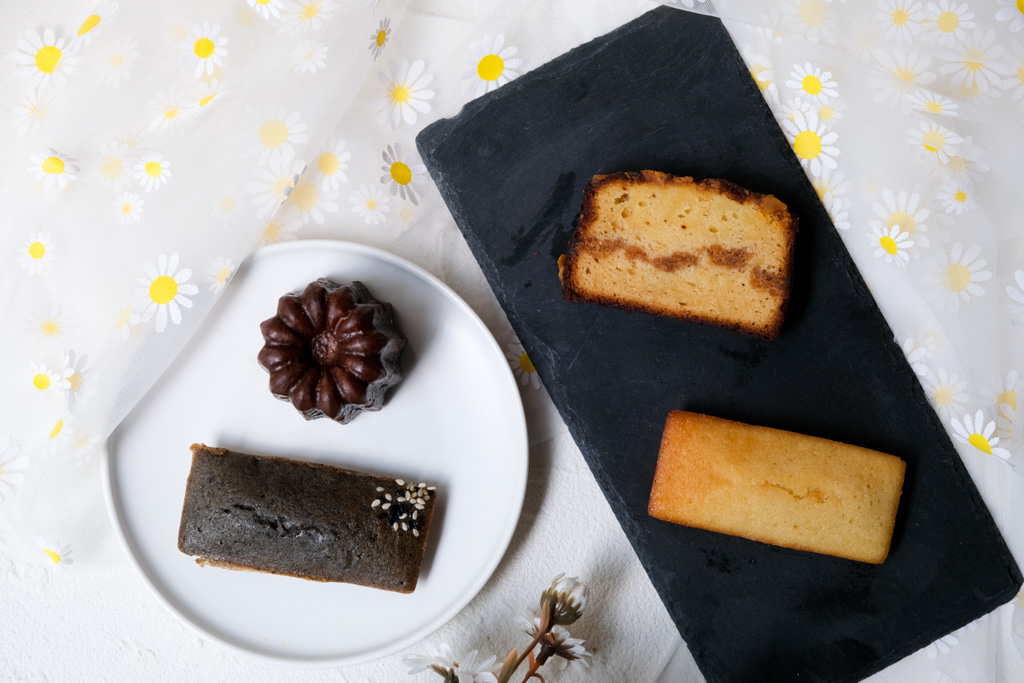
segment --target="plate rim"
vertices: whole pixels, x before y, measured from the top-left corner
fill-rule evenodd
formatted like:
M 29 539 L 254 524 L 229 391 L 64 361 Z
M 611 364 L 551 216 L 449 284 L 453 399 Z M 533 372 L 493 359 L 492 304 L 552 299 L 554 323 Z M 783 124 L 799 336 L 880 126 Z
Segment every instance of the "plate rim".
M 476 312 L 451 287 L 423 268 L 401 257 L 380 248 L 345 240 L 309 239 L 266 245 L 250 252 L 239 266 L 253 259 L 285 252 L 312 249 L 329 249 L 376 259 L 390 263 L 427 282 L 452 303 L 484 333 L 487 348 L 501 360 L 499 373 L 515 398 L 515 409 L 510 417 L 514 421 L 523 443 L 521 479 L 516 488 L 515 510 L 497 536 L 500 543 L 473 583 L 468 586 L 457 599 L 420 629 L 380 647 L 356 655 L 328 656 L 290 656 L 274 653 L 234 642 L 194 622 L 174 602 L 142 566 L 123 523 L 121 505 L 114 492 L 114 478 L 116 467 L 112 462 L 116 437 L 139 403 L 130 410 L 107 438 L 101 463 L 101 477 L 105 505 L 108 517 L 120 546 L 136 573 L 159 602 L 184 625 L 199 636 L 231 651 L 271 663 L 299 668 L 333 668 L 358 665 L 382 659 L 430 637 L 457 615 L 475 598 L 491 578 L 506 554 L 521 517 L 529 471 L 529 437 L 522 397 L 503 351 L 491 331 Z M 180 355 L 176 356 L 142 397 L 153 391 Z M 209 322 L 209 313 L 199 327 Z

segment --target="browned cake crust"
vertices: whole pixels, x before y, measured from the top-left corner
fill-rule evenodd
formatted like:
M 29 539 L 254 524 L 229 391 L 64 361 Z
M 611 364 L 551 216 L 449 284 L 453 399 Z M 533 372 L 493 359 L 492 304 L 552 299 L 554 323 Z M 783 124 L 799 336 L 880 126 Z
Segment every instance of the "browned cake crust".
M 559 275 L 561 279 L 563 296 L 569 301 L 585 301 L 724 327 L 769 339 L 775 339 L 780 332 L 790 298 L 797 220 L 777 198 L 748 190 L 726 180 L 710 178 L 696 181 L 691 177 L 681 177 L 650 170 L 635 172 L 623 172 L 594 176 L 585 189 L 580 219 L 571 241 L 568 253 L 559 259 Z M 612 240 L 593 236 L 593 226 L 603 218 L 599 213 L 598 198 L 610 185 L 623 183 L 648 188 L 667 188 L 689 186 L 708 193 L 723 196 L 742 205 L 751 205 L 765 220 L 781 229 L 784 256 L 776 269 L 770 270 L 752 267 L 749 274 L 749 284 L 753 289 L 768 293 L 775 302 L 770 315 L 758 323 L 733 319 L 725 315 L 710 316 L 671 307 L 655 299 L 644 301 L 626 299 L 610 288 L 598 292 L 581 286 L 578 264 L 584 254 L 600 257 L 622 251 L 630 261 L 647 264 L 667 273 L 676 273 L 698 264 L 703 259 L 717 267 L 743 269 L 750 257 L 748 250 L 711 245 L 696 251 L 676 251 L 665 254 L 651 254 L 624 238 Z
M 417 583 L 435 503 L 433 487 L 326 465 L 276 457 L 263 457 L 195 444 L 180 524 L 178 546 L 182 553 L 197 556 L 199 565 L 278 574 L 326 582 L 344 582 L 404 593 L 413 592 Z

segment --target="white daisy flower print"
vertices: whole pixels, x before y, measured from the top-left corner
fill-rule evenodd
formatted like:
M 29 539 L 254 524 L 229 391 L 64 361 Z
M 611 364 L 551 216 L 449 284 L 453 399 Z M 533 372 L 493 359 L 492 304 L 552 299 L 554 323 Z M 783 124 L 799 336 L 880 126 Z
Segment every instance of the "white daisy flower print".
M 43 181 L 45 191 L 64 190 L 69 183 L 77 179 L 80 168 L 75 164 L 76 160 L 51 148 L 48 155 L 30 155 L 29 171 L 34 173 L 35 179 Z
M 1012 54 L 1008 55 L 1009 67 L 1008 66 L 1009 76 L 1002 81 L 1001 86 L 1004 90 L 1010 90 L 1010 101 L 1019 104 L 1019 106 L 1024 107 L 1024 42 L 1016 41 L 1011 44 L 1011 50 Z
M 945 213 L 959 216 L 968 211 L 972 210 L 976 205 L 973 186 L 969 183 L 963 183 L 951 182 L 943 185 L 937 195 L 937 197 L 942 206 Z
M 938 253 L 938 260 L 929 259 L 927 263 L 930 272 L 926 273 L 922 280 L 928 289 L 928 296 L 942 308 L 956 312 L 961 303 L 967 304 L 973 297 L 978 297 L 984 295 L 984 289 L 979 283 L 987 281 L 992 278 L 992 273 L 985 269 L 987 261 L 978 257 L 981 251 L 980 246 L 974 245 L 965 251 L 960 243 L 954 243 L 948 253 L 940 249 Z
M 19 261 L 30 275 L 41 272 L 52 264 L 54 257 L 54 247 L 49 234 L 41 232 L 31 233 L 18 255 Z
M 73 458 L 76 465 L 81 465 L 86 462 L 100 443 L 100 439 L 98 436 L 82 430 L 77 429 L 70 434 L 68 439 L 73 453 Z
M 820 200 L 825 203 L 830 194 L 834 200 L 843 200 L 845 205 L 848 206 L 849 202 L 846 198 L 851 186 L 849 182 L 846 181 L 844 171 L 837 169 L 823 169 L 822 174 L 816 178 L 813 179 L 812 184 Z
M 936 81 L 936 75 L 927 70 L 932 58 L 923 55 L 903 52 L 899 50 L 892 51 L 880 49 L 873 52 L 875 59 L 886 73 L 886 78 L 868 78 L 868 85 L 879 89 L 874 101 L 899 105 L 903 112 L 909 111 L 908 97 L 916 86 L 926 86 Z
M 93 32 L 105 19 L 109 19 L 112 14 L 116 11 L 118 4 L 110 0 L 106 0 L 94 6 L 91 14 L 87 16 L 77 31 L 77 37 L 73 40 L 78 41 L 85 45 L 89 45 L 94 34 Z
M 475 42 L 470 45 L 470 51 L 475 61 L 473 67 L 462 73 L 462 80 L 468 81 L 467 92 L 470 96 L 478 97 L 497 88 L 518 77 L 524 61 L 519 57 L 517 48 L 504 45 L 505 37 L 500 33 L 493 37 L 487 35 L 479 42 Z
M 18 103 L 11 107 L 11 124 L 16 133 L 20 136 L 25 136 L 37 132 L 48 115 L 52 110 L 52 105 L 54 98 L 52 91 L 44 89 L 36 89 L 28 91 Z
M 967 390 L 968 386 L 967 382 L 960 379 L 956 373 L 947 373 L 945 369 L 940 368 L 934 372 L 928 371 L 922 382 L 927 398 L 942 419 L 946 424 L 957 416 L 964 414 L 966 404 L 971 400 Z
M 190 103 L 190 97 L 184 92 L 172 86 L 169 90 L 157 93 L 155 97 L 147 103 L 148 114 L 150 118 L 149 130 L 158 130 L 165 126 L 174 124 L 195 113 L 196 107 Z
M 765 99 L 771 101 L 778 101 L 778 90 L 775 83 L 774 73 L 771 60 L 766 56 L 759 54 L 749 45 L 745 45 L 741 50 L 741 54 L 752 78 Z
M 964 415 L 962 420 L 953 418 L 950 422 L 953 429 L 953 438 L 960 443 L 969 445 L 986 454 L 1005 460 L 1009 460 L 1010 454 L 1005 448 L 998 447 L 1000 440 L 995 434 L 996 424 L 994 420 L 986 420 L 983 410 L 978 410 L 973 417 L 968 413 Z
M 1019 378 L 1016 370 L 1010 370 L 1004 375 L 997 376 L 987 389 L 984 396 L 985 404 L 995 411 L 996 417 L 996 435 L 1002 439 L 1005 448 L 1011 445 L 1014 432 L 1018 402 L 1018 391 L 1016 386 Z
M 1011 285 L 1006 287 L 1006 293 L 1014 303 L 1008 305 L 1007 310 L 1011 318 L 1010 323 L 1012 327 L 1021 327 L 1024 323 L 1024 270 L 1016 270 L 1014 273 L 1014 280 L 1017 286 Z
M 922 29 L 921 22 L 925 17 L 922 7 L 922 3 L 911 0 L 878 0 L 878 5 L 881 11 L 875 14 L 876 19 L 882 22 L 885 27 L 885 36 L 886 40 L 908 45 L 912 43 L 915 36 L 919 35 Z
M 0 503 L 10 498 L 16 488 L 25 478 L 21 471 L 28 463 L 28 457 L 18 457 L 19 448 L 14 446 L 9 436 L 0 434 Z
M 128 82 L 131 77 L 131 72 L 140 54 L 137 41 L 130 36 L 105 45 L 99 59 L 99 66 L 96 72 L 96 78 L 100 84 L 118 88 L 122 82 Z
M 242 212 L 243 206 L 243 200 L 237 187 L 232 187 L 223 192 L 216 197 L 213 203 L 213 213 L 219 220 L 222 225 L 230 225 L 235 223 Z
M 144 188 L 147 193 L 160 189 L 172 175 L 170 162 L 157 153 L 148 153 L 140 156 L 134 167 L 135 177 Z
M 261 234 L 260 245 L 263 245 L 295 240 L 297 231 L 302 227 L 303 222 L 296 208 L 287 204 L 271 218 Z
M 130 182 L 130 176 L 126 169 L 129 165 L 130 152 L 126 146 L 117 142 L 100 145 L 100 157 L 99 170 L 105 184 L 112 188 L 117 189 Z
M 781 12 L 776 7 L 767 13 L 762 13 L 756 23 L 758 33 L 772 43 L 780 43 L 788 37 L 793 37 L 797 34 L 796 27 L 796 20 L 791 12 Z
M 922 158 L 935 163 L 944 165 L 949 163 L 951 157 L 957 154 L 955 146 L 965 141 L 959 135 L 939 124 L 921 121 L 916 129 L 912 128 L 907 130 L 907 140 L 912 149 Z
M 48 368 L 45 363 L 29 363 L 26 373 L 29 381 L 34 388 L 39 391 L 46 391 L 59 389 L 62 387 L 63 381 L 60 374 Z
M 269 164 L 266 168 L 256 168 L 253 172 L 254 180 L 246 184 L 244 188 L 247 193 L 255 195 L 251 203 L 258 208 L 256 217 L 261 218 L 273 212 L 285 201 L 301 175 L 305 166 L 301 160 L 297 159 L 287 163 L 278 162 Z
M 115 337 L 115 341 L 123 341 L 133 334 L 138 328 L 142 321 L 141 316 L 134 312 L 132 305 L 126 305 L 122 309 L 114 325 Z
M 301 73 L 314 73 L 319 70 L 325 68 L 327 55 L 329 47 L 325 44 L 312 41 L 304 41 L 296 46 L 293 52 L 294 65 L 294 69 Z
M 123 192 L 113 204 L 118 214 L 119 222 L 124 225 L 131 225 L 141 220 L 141 210 L 145 203 L 140 195 L 127 192 Z
M 848 230 L 851 226 L 848 209 L 850 208 L 851 204 L 850 200 L 836 196 L 832 194 L 826 194 L 823 200 L 823 204 L 831 219 L 836 229 L 843 231 Z
M 198 286 L 187 283 L 192 276 L 192 271 L 187 268 L 178 269 L 179 255 L 175 252 L 169 257 L 163 254 L 159 256 L 156 264 L 150 261 L 145 263 L 144 270 L 145 276 L 139 280 L 140 287 L 135 293 L 135 309 L 140 311 L 143 323 L 147 323 L 155 317 L 155 328 L 158 333 L 166 329 L 168 319 L 177 326 L 182 320 L 181 308 L 192 308 L 192 301 L 189 297 L 198 293 Z
M 209 265 L 204 280 L 208 285 L 208 290 L 213 293 L 218 294 L 225 288 L 227 283 L 235 272 L 236 266 L 230 258 L 218 257 Z
M 295 157 L 295 145 L 308 142 L 308 135 L 304 132 L 308 125 L 301 120 L 301 112 L 286 113 L 281 109 L 276 109 L 271 105 L 266 105 L 261 111 L 249 106 L 241 123 L 248 132 L 248 144 L 243 152 L 248 156 L 256 158 L 256 163 L 260 166 L 271 164 L 287 164 Z
M 869 225 L 873 228 L 880 229 L 889 229 L 896 227 L 899 231 L 914 239 L 914 243 L 921 247 L 929 247 L 929 241 L 924 234 L 927 230 L 926 222 L 930 215 L 930 211 L 922 207 L 919 193 L 908 193 L 901 190 L 894 194 L 891 189 L 885 188 L 883 192 L 883 203 L 875 202 L 871 205 L 876 215 L 880 220 L 872 220 Z
M 917 111 L 940 115 L 951 116 L 958 116 L 958 111 L 959 105 L 953 100 L 949 98 L 927 90 L 921 89 L 907 96 L 906 101 L 910 108 Z
M 74 563 L 72 546 L 59 540 L 49 541 L 41 537 L 35 537 L 34 542 L 46 558 L 43 562 L 55 568 L 66 568 Z
M 431 108 L 428 101 L 433 99 L 435 92 L 427 88 L 433 80 L 433 75 L 425 73 L 425 63 L 422 59 L 411 63 L 406 59 L 396 66 L 394 62 L 389 63 L 389 74 L 378 72 L 378 78 L 384 89 L 384 94 L 376 100 L 376 107 L 379 111 L 378 123 L 390 122 L 393 129 L 397 129 L 400 123 L 415 124 L 417 120 L 417 115 L 429 112 Z
M 191 31 L 181 45 L 182 54 L 181 61 L 190 69 L 194 71 L 194 75 L 198 78 L 204 74 L 213 75 L 215 67 L 222 65 L 223 58 L 228 52 L 226 47 L 228 40 L 225 36 L 220 35 L 220 24 L 212 24 L 205 22 L 201 25 L 195 22 Z
M 814 67 L 808 62 L 802 66 L 794 64 L 790 74 L 790 80 L 786 81 L 786 86 L 799 92 L 800 96 L 820 105 L 826 103 L 831 99 L 838 96 L 838 87 L 832 76 L 831 71 L 825 71 Z
M 95 381 L 93 377 L 93 370 L 88 363 L 88 355 L 76 356 L 75 351 L 69 351 L 64 360 L 64 366 L 61 374 L 65 381 L 65 390 L 70 409 L 74 410 L 86 403 L 89 397 L 95 394 Z
M 518 339 L 513 338 L 507 345 L 505 353 L 506 357 L 510 364 L 512 370 L 521 385 L 526 386 L 528 385 L 535 389 L 540 389 L 540 381 L 535 367 L 521 343 Z
M 348 163 L 352 154 L 346 150 L 346 144 L 343 139 L 331 138 L 327 145 L 327 149 L 319 154 L 316 161 L 316 170 L 319 175 L 320 186 L 325 190 L 336 190 L 342 184 L 347 182 Z
M 989 93 L 996 94 L 993 89 L 1001 84 L 1001 75 L 1005 73 L 1005 68 L 998 60 L 1002 57 L 1004 50 L 1002 46 L 995 43 L 996 32 L 977 29 L 956 49 L 946 54 L 947 63 L 940 67 L 939 72 L 945 75 L 951 75 L 951 85 L 960 87 L 961 94 L 969 96 L 973 92 Z
M 248 5 L 254 9 L 263 19 L 268 20 L 272 17 L 276 19 L 280 18 L 282 9 L 284 9 L 284 4 L 283 0 L 246 0 Z
M 905 267 L 910 258 L 908 251 L 915 243 L 907 233 L 901 232 L 897 225 L 890 228 L 875 227 L 868 237 L 870 243 L 876 247 L 873 255 L 877 258 L 883 258 L 886 263 L 894 263 L 900 267 Z
M 969 31 L 976 28 L 977 24 L 973 21 L 975 14 L 969 10 L 967 3 L 960 3 L 950 0 L 940 0 L 939 4 L 929 3 L 926 7 L 925 18 L 921 21 L 925 31 L 924 35 L 935 43 L 949 47 L 965 39 Z
M 897 336 L 894 340 L 900 347 L 916 375 L 921 376 L 925 376 L 928 372 L 928 368 L 925 362 L 930 356 L 932 351 L 926 343 L 918 344 L 914 338 L 907 338 L 902 344 Z
M 383 49 L 386 45 L 390 38 L 391 32 L 391 23 L 389 18 L 385 18 L 379 21 L 377 30 L 371 34 L 370 38 L 369 49 L 375 61 L 379 57 Z
M 330 0 L 295 0 L 285 3 L 282 13 L 283 30 L 298 32 L 315 31 L 320 29 L 324 22 L 331 18 L 336 7 L 335 3 Z
M 66 77 L 72 73 L 79 62 L 79 57 L 73 53 L 75 49 L 63 38 L 57 38 L 53 30 L 47 27 L 41 37 L 36 31 L 29 29 L 25 31 L 25 38 L 17 42 L 18 52 L 9 53 L 8 57 L 15 65 L 15 72 L 18 77 L 28 79 L 30 88 L 35 88 L 43 84 L 51 83 L 58 89 L 64 88 Z
M 325 212 L 332 213 L 338 211 L 339 207 L 335 201 L 338 197 L 338 192 L 329 190 L 322 190 L 317 178 L 303 178 L 293 187 L 284 206 L 293 206 L 298 210 L 301 218 L 304 223 L 311 221 L 322 225 L 325 221 Z
M 828 130 L 824 124 L 820 124 L 816 113 L 810 112 L 805 114 L 796 110 L 793 114 L 793 120 L 783 120 L 783 128 L 802 166 L 814 176 L 820 176 L 824 169 L 835 169 L 837 165 L 835 159 L 841 151 L 833 145 L 838 139 L 838 134 Z
M 880 42 L 881 34 L 876 23 L 862 19 L 854 24 L 849 30 L 849 34 L 845 51 L 852 56 L 865 63 L 870 62 Z
M 205 81 L 201 81 L 195 94 L 194 99 L 198 107 L 197 113 L 202 111 L 216 99 L 221 93 L 224 87 L 223 80 L 215 79 Z
M 933 166 L 931 170 L 952 181 L 967 183 L 981 182 L 990 168 L 982 159 L 982 150 L 972 143 L 970 137 L 964 139 L 963 143 L 958 145 L 959 154 L 951 154 L 948 163 L 940 166 Z
M 1012 32 L 1018 32 L 1024 29 L 1024 3 L 1019 0 L 997 0 L 998 4 L 1003 7 L 995 13 L 996 20 L 1002 22 L 1009 22 L 1009 27 Z
M 383 189 L 361 183 L 358 190 L 350 198 L 351 208 L 356 213 L 369 225 L 377 225 L 386 221 L 386 214 L 390 212 L 389 199 Z
M 829 13 L 829 4 L 824 0 L 793 0 L 784 6 L 784 10 L 794 17 L 794 27 L 788 37 L 802 36 L 812 41 L 822 41 L 832 44 L 836 42 L 835 26 Z
M 382 153 L 384 163 L 382 167 L 384 174 L 381 178 L 381 183 L 387 186 L 392 197 L 397 194 L 414 204 L 418 203 L 417 197 L 423 195 L 419 184 L 427 170 L 413 151 L 403 156 L 401 144 L 396 142 L 393 146 L 389 144 Z
M 784 119 L 779 119 L 780 125 L 787 119 L 791 122 L 795 122 L 795 116 L 798 111 L 805 117 L 816 109 L 808 102 L 801 98 L 795 98 L 787 101 L 783 104 L 780 111 Z
M 33 325 L 33 329 L 45 339 L 61 340 L 63 341 L 81 334 L 81 330 L 74 316 L 59 305 L 55 305 L 40 313 Z

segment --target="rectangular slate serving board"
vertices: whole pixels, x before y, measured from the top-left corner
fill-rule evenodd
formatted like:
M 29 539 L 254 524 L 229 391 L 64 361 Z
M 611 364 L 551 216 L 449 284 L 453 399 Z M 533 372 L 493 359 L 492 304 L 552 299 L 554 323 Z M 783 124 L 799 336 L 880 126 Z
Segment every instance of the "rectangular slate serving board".
M 855 681 L 867 676 L 1010 600 L 1023 579 L 983 502 L 833 226 L 722 25 L 713 18 L 662 7 L 529 73 L 424 130 L 417 140 L 422 157 L 622 526 L 708 681 Z M 799 218 L 793 299 L 780 337 L 772 343 L 720 329 L 562 299 L 556 264 L 572 233 L 585 185 L 594 174 L 645 169 L 724 179 L 781 198 Z M 684 409 L 834 439 L 896 454 L 909 463 L 890 556 L 878 566 L 785 549 L 654 520 L 646 512 L 664 420 L 669 410 Z

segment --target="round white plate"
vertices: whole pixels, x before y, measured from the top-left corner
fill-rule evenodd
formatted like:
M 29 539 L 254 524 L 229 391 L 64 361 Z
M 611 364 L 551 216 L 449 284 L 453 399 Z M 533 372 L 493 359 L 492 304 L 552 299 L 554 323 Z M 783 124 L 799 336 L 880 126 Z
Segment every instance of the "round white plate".
M 167 608 L 205 637 L 248 653 L 289 663 L 340 666 L 373 660 L 406 647 L 431 634 L 461 610 L 484 585 L 504 554 L 518 520 L 525 489 L 528 455 L 525 421 L 518 389 L 502 351 L 476 314 L 443 283 L 416 266 L 378 249 L 337 241 L 302 241 L 260 249 L 241 266 L 229 290 L 185 350 L 111 437 L 104 479 L 113 523 L 136 567 Z M 200 566 L 176 549 L 179 523 L 194 441 L 260 455 L 286 456 L 438 485 L 438 498 L 418 587 L 409 596 L 346 584 L 321 583 L 274 575 Z M 320 277 L 365 283 L 376 298 L 391 302 L 408 343 L 403 359 L 405 378 L 380 412 L 365 412 L 346 426 L 324 419 L 307 422 L 290 404 L 276 399 L 268 391 L 268 375 L 255 361 L 263 342 L 258 323 L 274 315 L 278 298 Z

